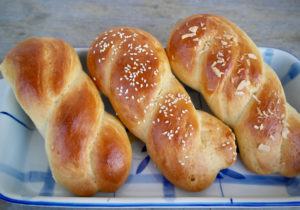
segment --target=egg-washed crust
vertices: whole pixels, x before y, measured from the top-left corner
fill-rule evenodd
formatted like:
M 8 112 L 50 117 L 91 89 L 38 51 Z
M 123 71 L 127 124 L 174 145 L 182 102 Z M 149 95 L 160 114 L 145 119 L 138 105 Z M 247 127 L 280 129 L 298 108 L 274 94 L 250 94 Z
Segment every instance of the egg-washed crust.
M 207 188 L 214 180 L 219 170 L 230 166 L 236 160 L 236 151 L 234 135 L 230 129 L 214 117 L 206 113 L 197 111 L 193 105 L 188 94 L 184 88 L 172 74 L 166 54 L 162 46 L 151 34 L 135 28 L 125 27 L 110 28 L 98 36 L 92 43 L 88 53 L 87 62 L 88 70 L 96 85 L 109 99 L 118 116 L 128 129 L 136 136 L 146 143 L 148 153 L 155 164 L 169 181 L 181 188 L 192 191 L 198 191 Z
M 103 103 L 97 89 L 89 77 L 84 73 L 77 52 L 68 44 L 61 40 L 53 38 L 31 38 L 20 43 L 9 51 L 1 66 L 3 75 L 12 88 L 20 105 L 32 120 L 45 140 L 45 147 L 51 170 L 55 180 L 72 192 L 80 196 L 90 196 L 100 190 L 104 192 L 113 192 L 120 188 L 128 177 L 131 165 L 132 154 L 129 140 L 124 128 L 118 120 L 105 112 Z
M 300 158 L 299 151 L 299 115 L 296 111 L 292 112 L 287 111 L 289 106 L 286 101 L 282 86 L 275 72 L 264 62 L 258 49 L 251 39 L 237 26 L 223 17 L 207 14 L 200 14 L 189 17 L 179 22 L 172 31 L 167 42 L 167 53 L 173 71 L 180 80 L 201 93 L 216 116 L 234 129 L 242 159 L 246 166 L 252 171 L 259 174 L 270 174 L 278 172 L 283 175 L 291 177 L 299 173 Z

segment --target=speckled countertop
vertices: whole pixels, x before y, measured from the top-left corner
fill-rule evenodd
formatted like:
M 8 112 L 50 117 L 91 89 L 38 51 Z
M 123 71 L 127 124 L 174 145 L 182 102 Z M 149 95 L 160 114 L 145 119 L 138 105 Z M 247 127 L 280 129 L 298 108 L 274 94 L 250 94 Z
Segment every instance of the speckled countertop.
M 257 0 L 253 1 L 239 0 L 218 1 L 216 0 L 187 0 L 183 1 L 177 0 L 158 1 L 136 0 L 123 1 L 119 0 L 111 1 L 95 1 L 77 0 L 71 1 L 54 0 L 50 1 L 28 0 L 24 1 L 18 0 L 13 1 L 9 0 L 0 0 L 0 61 L 1 63 L 7 52 L 15 45 L 26 38 L 47 36 L 60 38 L 66 41 L 75 47 L 87 47 L 94 38 L 101 32 L 111 27 L 118 26 L 133 26 L 148 31 L 158 38 L 161 43 L 165 45 L 169 34 L 176 23 L 180 20 L 191 15 L 199 13 L 209 13 L 221 15 L 235 23 L 247 33 L 254 41 L 259 46 L 279 48 L 300 57 L 300 0 Z M 43 207 L 36 207 L 13 204 L 0 200 L 0 209 L 39 209 Z

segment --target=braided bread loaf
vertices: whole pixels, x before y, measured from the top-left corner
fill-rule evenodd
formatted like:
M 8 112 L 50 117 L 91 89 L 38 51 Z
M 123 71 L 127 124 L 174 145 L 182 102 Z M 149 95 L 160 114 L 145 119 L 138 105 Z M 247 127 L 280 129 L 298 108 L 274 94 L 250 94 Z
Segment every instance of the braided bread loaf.
M 126 27 L 119 27 L 108 30 L 99 35 L 92 43 L 88 53 L 87 62 L 88 70 L 98 88 L 109 98 L 112 105 L 121 120 L 132 133 L 146 143 L 148 153 L 155 164 L 169 181 L 181 188 L 192 191 L 198 191 L 206 188 L 213 182 L 219 170 L 230 166 L 236 158 L 234 136 L 230 129 L 214 117 L 206 113 L 196 110 L 192 103 L 188 94 L 171 72 L 167 57 L 163 48 L 157 40 L 150 34 L 138 29 Z
M 263 60 L 258 49 L 250 38 L 239 28 L 229 21 L 221 17 L 213 15 L 194 15 L 183 20 L 177 24 L 171 33 L 167 45 L 167 52 L 173 72 L 187 85 L 202 93 L 215 115 L 234 129 L 236 136 L 241 157 L 246 166 L 252 171 L 259 174 L 269 174 L 277 172 L 289 177 L 297 175 L 300 171 L 300 115 L 286 101 L 282 86 L 276 74 Z
M 104 106 L 96 87 L 83 70 L 78 56 L 74 49 L 64 41 L 52 38 L 32 38 L 22 42 L 9 51 L 1 66 L 3 75 L 12 88 L 19 103 L 32 120 L 45 140 L 45 146 L 52 173 L 56 181 L 77 195 L 84 196 L 92 195 L 98 191 L 112 192 L 117 190 L 125 181 L 129 174 L 132 156 L 130 143 L 126 131 L 119 121 L 104 111 Z

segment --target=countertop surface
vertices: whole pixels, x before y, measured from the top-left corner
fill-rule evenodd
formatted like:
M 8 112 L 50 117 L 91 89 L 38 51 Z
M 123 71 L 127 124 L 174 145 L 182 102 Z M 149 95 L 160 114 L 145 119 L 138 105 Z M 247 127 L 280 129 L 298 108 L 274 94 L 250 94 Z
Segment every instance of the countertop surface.
M 18 0 L 13 1 L 9 0 L 0 0 L 0 63 L 3 60 L 7 52 L 15 45 L 21 41 L 30 37 L 54 37 L 62 39 L 69 43 L 74 47 L 88 47 L 93 39 L 101 32 L 111 27 L 118 26 L 130 26 L 139 28 L 147 31 L 152 34 L 165 46 L 169 34 L 177 22 L 184 18 L 194 14 L 207 13 L 216 14 L 224 17 L 232 21 L 245 31 L 252 39 L 259 46 L 278 48 L 289 52 L 300 58 L 300 0 L 257 0 L 253 1 L 239 0 L 229 0 L 225 1 L 209 0 L 187 0 L 183 1 L 177 0 L 157 1 L 137 0 L 121 1 L 123 0 L 107 1 L 98 1 L 74 0 L 70 1 L 54 0 L 50 1 L 28 0 L 24 1 Z M 5 201 L 0 200 L 0 209 L 38 209 L 42 208 L 9 203 Z

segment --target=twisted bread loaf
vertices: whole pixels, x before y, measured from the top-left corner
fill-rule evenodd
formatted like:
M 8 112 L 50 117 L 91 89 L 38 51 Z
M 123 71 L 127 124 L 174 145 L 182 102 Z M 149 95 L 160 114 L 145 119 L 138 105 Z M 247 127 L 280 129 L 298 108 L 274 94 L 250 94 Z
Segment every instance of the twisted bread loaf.
M 258 49 L 250 38 L 240 29 L 235 25 L 222 17 L 211 15 L 196 15 L 185 19 L 176 25 L 170 35 L 167 45 L 167 52 L 173 72 L 185 83 L 196 90 L 202 93 L 215 115 L 234 129 L 236 135 L 241 157 L 246 166 L 255 173 L 262 174 L 269 174 L 277 172 L 289 177 L 294 176 L 300 172 L 300 115 L 286 101 L 282 86 L 276 74 L 263 60 Z
M 83 71 L 78 55 L 73 48 L 62 40 L 50 38 L 32 38 L 22 42 L 10 50 L 1 66 L 3 75 L 12 88 L 18 101 L 24 110 L 30 117 L 42 135 L 45 139 L 45 147 L 52 172 L 56 181 L 77 195 L 84 196 L 92 195 L 99 190 L 107 192 L 114 192 L 125 182 L 130 170 L 132 153 L 126 131 L 119 121 L 104 111 L 104 105 L 94 84 Z
M 190 191 L 198 191 L 206 188 L 213 182 L 219 170 L 230 166 L 236 158 L 234 136 L 230 129 L 218 120 L 210 115 L 195 109 L 188 94 L 184 88 L 172 74 L 167 57 L 163 48 L 157 40 L 150 34 L 141 30 L 127 27 L 121 27 L 108 30 L 99 35 L 93 42 L 88 53 L 87 61 L 88 71 L 98 87 L 109 99 L 120 119 L 132 133 L 146 143 L 148 153 L 153 161 L 168 180 L 177 186 Z

